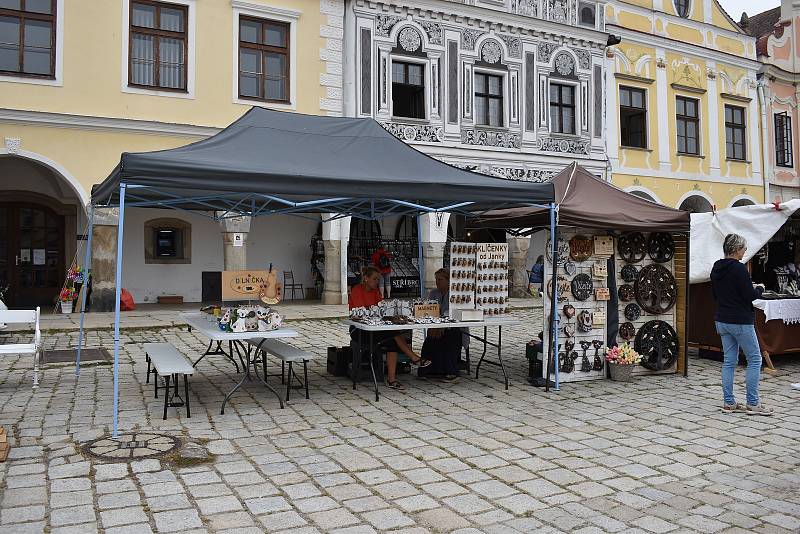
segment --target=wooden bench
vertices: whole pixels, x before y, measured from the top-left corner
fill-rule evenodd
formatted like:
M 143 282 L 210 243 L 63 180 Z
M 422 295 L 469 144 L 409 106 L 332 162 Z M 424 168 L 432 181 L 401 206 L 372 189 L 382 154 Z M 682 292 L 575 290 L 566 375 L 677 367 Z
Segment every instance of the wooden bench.
M 189 360 L 171 344 L 165 343 L 144 343 L 143 347 L 146 355 L 147 366 L 147 384 L 150 380 L 150 373 L 154 374 L 154 384 L 155 398 L 158 398 L 158 375 L 161 374 L 165 381 L 164 410 L 163 419 L 167 420 L 167 410 L 169 406 L 176 407 L 183 406 L 183 401 L 176 401 L 175 397 L 180 398 L 178 391 L 178 383 L 179 375 L 183 375 L 185 397 L 185 403 L 187 410 L 187 418 L 191 418 L 188 380 L 188 376 L 194 374 L 194 368 Z M 174 392 L 170 396 L 170 379 L 174 375 Z M 151 363 L 154 368 L 151 372 Z
M 271 354 L 282 361 L 281 372 L 281 383 L 286 383 L 286 400 L 288 403 L 291 383 L 293 374 L 299 380 L 293 369 L 293 364 L 302 362 L 303 366 L 304 379 L 302 384 L 305 389 L 305 398 L 309 399 L 307 363 L 314 359 L 314 355 L 308 352 L 288 344 L 275 339 L 251 338 L 247 343 L 263 353 L 265 377 L 266 380 L 266 355 Z M 286 363 L 288 366 L 288 379 L 284 380 Z
M 38 307 L 34 310 L 0 310 L 0 323 L 17 324 L 30 324 L 34 326 L 33 338 L 27 343 L 12 343 L 0 344 L 0 355 L 32 354 L 33 358 L 33 389 L 38 388 L 39 383 L 38 378 L 39 362 L 42 349 L 42 343 L 40 327 L 40 308 Z

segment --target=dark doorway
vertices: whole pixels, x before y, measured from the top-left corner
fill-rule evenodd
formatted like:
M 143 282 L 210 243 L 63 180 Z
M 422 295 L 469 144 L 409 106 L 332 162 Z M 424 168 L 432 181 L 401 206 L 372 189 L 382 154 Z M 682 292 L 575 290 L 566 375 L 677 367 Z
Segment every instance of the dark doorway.
M 7 204 L 0 203 L 0 288 L 9 287 L 5 302 L 9 307 L 20 308 L 44 307 L 52 305 L 62 287 L 65 277 L 65 217 L 42 205 L 21 203 Z

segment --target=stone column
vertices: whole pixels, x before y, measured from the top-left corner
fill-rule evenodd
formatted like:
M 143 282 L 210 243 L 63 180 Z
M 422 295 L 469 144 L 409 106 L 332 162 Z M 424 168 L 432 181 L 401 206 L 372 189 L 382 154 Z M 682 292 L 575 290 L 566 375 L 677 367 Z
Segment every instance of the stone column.
M 424 260 L 424 288 L 426 296 L 431 289 L 436 288 L 435 281 L 435 272 L 444 266 L 444 248 L 447 238 L 447 231 L 450 214 L 446 213 L 442 214 L 429 213 L 420 216 L 421 233 L 418 238 L 422 241 Z
M 322 304 L 347 304 L 347 249 L 349 238 L 350 217 L 328 220 L 336 214 L 323 214 L 322 234 L 325 259 L 324 287 L 322 298 Z
M 513 280 L 511 280 L 511 295 L 514 297 L 525 297 L 530 295 L 527 290 L 528 282 L 528 276 L 526 270 L 528 267 L 528 251 L 530 247 L 531 237 L 516 237 L 507 234 L 507 242 L 509 246 L 509 269 L 513 270 Z
M 116 269 L 117 235 L 119 219 L 119 208 L 96 208 L 94 212 L 94 219 L 92 241 L 91 262 L 89 267 L 91 270 L 92 290 L 89 304 L 91 311 L 98 312 L 114 311 L 115 307 L 115 281 Z
M 224 270 L 228 271 L 247 270 L 247 238 L 250 227 L 251 217 L 247 216 L 220 219 L 219 222 L 223 240 Z M 241 246 L 238 246 L 237 237 L 241 237 Z M 222 216 L 224 212 L 217 212 L 217 216 Z

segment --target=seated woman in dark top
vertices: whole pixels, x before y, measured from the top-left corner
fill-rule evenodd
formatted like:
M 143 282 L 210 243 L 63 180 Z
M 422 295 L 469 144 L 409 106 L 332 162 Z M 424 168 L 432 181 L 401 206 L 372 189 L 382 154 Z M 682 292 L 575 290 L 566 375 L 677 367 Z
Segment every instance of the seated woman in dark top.
M 428 366 L 431 362 L 417 356 L 408 343 L 402 331 L 380 331 L 373 334 L 373 340 L 386 351 L 386 358 L 387 376 L 386 385 L 391 389 L 405 390 L 405 386 L 396 379 L 397 359 L 398 351 L 402 351 L 411 360 L 413 364 L 422 367 Z M 377 267 L 370 266 L 362 269 L 362 281 L 351 288 L 349 299 L 349 309 L 360 307 L 368 308 L 381 302 L 384 298 L 378 288 L 381 274 Z M 351 337 L 354 341 L 358 341 L 359 335 L 355 328 L 351 327 L 350 331 Z M 365 351 L 368 347 L 361 347 Z M 367 336 L 362 336 L 365 341 Z
M 458 364 L 463 344 L 461 328 L 435 328 L 428 330 L 421 352 L 422 357 L 433 362 L 421 375 L 441 375 L 445 381 L 455 381 L 458 377 Z M 436 288 L 431 291 L 429 297 L 439 303 L 441 316 L 449 314 L 449 272 L 445 269 L 439 269 L 435 274 Z

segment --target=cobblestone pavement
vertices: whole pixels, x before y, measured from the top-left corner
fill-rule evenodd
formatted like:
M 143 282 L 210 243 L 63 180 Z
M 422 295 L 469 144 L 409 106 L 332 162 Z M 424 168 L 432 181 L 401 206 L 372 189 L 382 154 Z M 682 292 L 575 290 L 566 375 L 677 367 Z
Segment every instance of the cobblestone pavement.
M 111 409 L 111 367 L 84 366 L 78 381 L 71 366 L 45 368 L 40 389 L 31 391 L 29 360 L 0 358 L 0 422 L 10 430 L 13 446 L 9 460 L 0 465 L 0 531 L 64 533 L 235 532 L 357 533 L 381 531 L 491 533 L 538 532 L 798 532 L 800 528 L 800 394 L 788 386 L 800 380 L 800 359 L 778 360 L 782 375 L 763 379 L 762 395 L 777 411 L 772 419 L 720 413 L 719 364 L 692 358 L 689 376 L 638 376 L 631 385 L 602 381 L 564 386 L 560 392 L 546 394 L 527 385 L 523 345 L 538 327 L 509 328 L 502 338 L 512 383 L 507 392 L 493 367 L 478 380 L 463 378 L 454 385 L 410 378 L 408 392 L 386 391 L 376 404 L 366 384 L 353 393 L 348 380 L 326 375 L 324 347 L 346 343 L 347 330 L 332 319 L 292 323 L 302 332 L 296 343 L 321 357 L 310 368 L 311 401 L 297 393 L 284 411 L 261 384 L 245 384 L 223 415 L 219 415 L 220 400 L 238 377 L 224 358 L 206 357 L 192 381 L 192 417 L 188 420 L 183 409 L 162 422 L 161 404 L 146 384 L 141 342 L 166 339 L 191 356 L 203 350 L 206 344 L 197 334 L 173 329 L 122 333 L 120 429 L 168 433 L 212 453 L 205 463 L 171 459 L 108 463 L 83 455 L 79 445 L 108 433 Z M 47 336 L 48 348 L 66 348 L 75 342 L 75 332 Z M 89 346 L 113 346 L 109 331 L 90 332 Z M 529 326 L 541 320 L 534 310 L 518 314 Z M 742 396 L 743 372 L 737 371 L 737 387 Z

